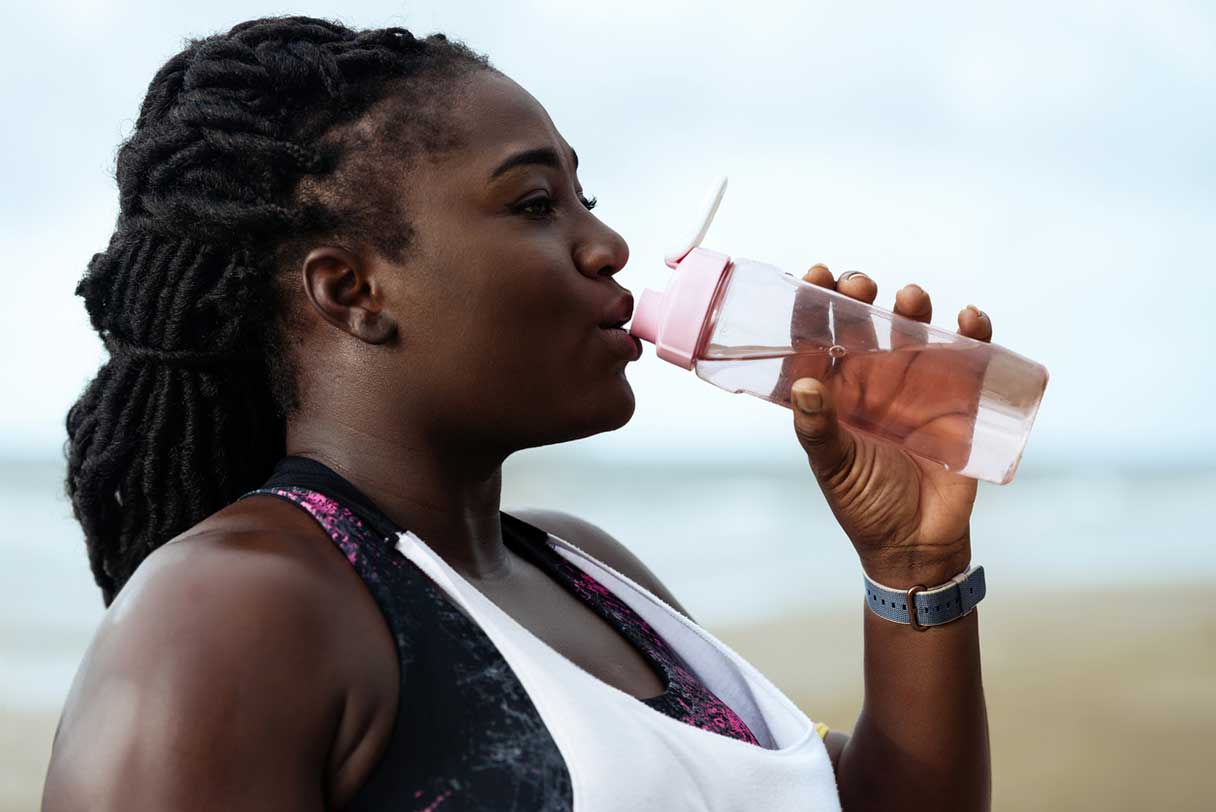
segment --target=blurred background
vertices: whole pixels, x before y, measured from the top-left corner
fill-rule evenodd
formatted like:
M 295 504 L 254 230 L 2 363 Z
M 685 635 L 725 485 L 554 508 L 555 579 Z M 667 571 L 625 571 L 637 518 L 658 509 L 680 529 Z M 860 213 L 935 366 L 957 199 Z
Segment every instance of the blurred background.
M 714 177 L 727 173 L 732 185 L 705 245 L 800 272 L 816 262 L 873 276 L 884 307 L 901 284 L 916 280 L 933 295 L 939 326 L 970 302 L 992 314 L 997 341 L 1046 365 L 1053 374 L 1017 478 L 1008 486 L 981 485 L 973 526 L 975 560 L 987 569 L 990 595 L 980 610 L 997 809 L 1216 809 L 1210 730 L 1216 722 L 1216 535 L 1203 504 L 1216 492 L 1213 386 L 1216 193 L 1216 8 L 1209 3 L 1161 2 L 926 4 L 842 2 L 455 2 L 277 2 L 217 0 L 185 9 L 146 0 L 46 0 L 11 8 L 0 77 L 9 123 L 0 132 L 6 193 L 0 197 L 0 236 L 10 268 L 0 306 L 4 395 L 0 413 L 0 809 L 36 808 L 59 708 L 103 609 L 62 487 L 64 415 L 104 355 L 73 289 L 93 252 L 104 249 L 118 211 L 112 161 L 155 71 L 190 38 L 265 14 L 308 13 L 367 28 L 394 25 L 461 38 L 534 93 L 580 156 L 580 177 L 600 216 L 629 240 L 633 258 L 617 279 L 634 291 L 666 284 L 662 255 L 686 237 Z M 861 708 L 861 573 L 851 548 L 823 503 L 783 408 L 719 390 L 656 358 L 650 346 L 629 372 L 639 404 L 631 424 L 610 434 L 523 453 L 507 462 L 503 505 L 562 508 L 596 522 L 630 546 L 701 621 L 768 673 L 812 718 L 847 731 Z

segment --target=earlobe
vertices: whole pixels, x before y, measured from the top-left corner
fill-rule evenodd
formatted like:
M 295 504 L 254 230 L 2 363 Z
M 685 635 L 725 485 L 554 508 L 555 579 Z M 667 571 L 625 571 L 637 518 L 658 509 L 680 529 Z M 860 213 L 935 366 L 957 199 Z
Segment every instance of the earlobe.
M 396 322 L 383 311 L 373 312 L 366 310 L 359 310 L 351 313 L 357 324 L 357 328 L 350 331 L 358 337 L 371 344 L 385 344 L 392 340 L 397 334 Z
M 308 300 L 327 321 L 363 341 L 373 344 L 385 344 L 397 335 L 397 323 L 384 306 L 383 293 L 368 265 L 348 250 L 335 246 L 324 246 L 313 249 L 307 256 L 302 267 L 303 282 Z

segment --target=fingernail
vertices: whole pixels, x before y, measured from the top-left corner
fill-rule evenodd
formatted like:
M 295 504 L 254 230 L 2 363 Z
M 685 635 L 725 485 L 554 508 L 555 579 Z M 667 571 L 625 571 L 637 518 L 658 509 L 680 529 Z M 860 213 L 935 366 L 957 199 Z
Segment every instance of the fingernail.
M 812 415 L 820 412 L 822 408 L 822 395 L 816 390 L 811 390 L 800 388 L 792 390 L 794 397 L 799 410 L 806 414 Z
M 985 317 L 984 312 L 974 305 L 969 303 L 966 307 L 974 312 L 977 316 L 981 318 Z
M 852 278 L 856 276 L 864 276 L 863 272 L 855 271 L 850 271 L 845 273 L 841 276 L 839 281 L 844 281 Z

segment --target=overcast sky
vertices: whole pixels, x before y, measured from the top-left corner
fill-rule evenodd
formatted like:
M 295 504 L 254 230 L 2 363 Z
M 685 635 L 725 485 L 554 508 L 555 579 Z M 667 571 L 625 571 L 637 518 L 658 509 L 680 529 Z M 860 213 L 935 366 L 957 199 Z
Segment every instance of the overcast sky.
M 1026 459 L 1061 459 L 1102 449 L 1107 457 L 1202 456 L 1216 450 L 1213 371 L 1216 210 L 1216 15 L 1212 3 L 1142 2 L 959 4 L 620 2 L 410 2 L 274 3 L 216 0 L 189 9 L 140 0 L 45 0 L 12 10 L 0 74 L 5 110 L 0 236 L 8 266 L 0 302 L 4 396 L 0 400 L 0 453 L 55 454 L 63 441 L 63 416 L 103 356 L 74 288 L 93 252 L 104 249 L 118 211 L 112 161 L 155 71 L 191 36 L 207 35 L 253 17 L 287 12 L 338 18 L 356 27 L 405 26 L 419 35 L 438 30 L 467 42 L 538 97 L 580 156 L 580 178 L 599 215 L 630 241 L 632 259 L 618 279 L 635 292 L 665 285 L 663 254 L 684 237 L 712 178 L 728 173 L 732 184 L 706 246 L 799 271 L 820 260 L 836 271 L 862 269 L 878 280 L 885 306 L 899 285 L 916 280 L 934 295 L 937 324 L 953 328 L 953 313 L 970 302 L 992 313 L 998 342 L 1046 364 L 1052 376 Z M 630 373 L 639 402 L 635 418 L 624 430 L 579 444 L 597 453 L 796 452 L 787 411 L 755 399 L 727 394 L 656 358 L 650 346 Z

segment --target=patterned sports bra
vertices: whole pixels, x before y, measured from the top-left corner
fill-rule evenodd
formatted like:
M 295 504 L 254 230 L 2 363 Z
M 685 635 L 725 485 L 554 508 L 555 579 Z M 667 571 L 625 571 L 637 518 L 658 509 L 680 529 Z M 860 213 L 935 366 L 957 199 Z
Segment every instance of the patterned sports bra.
M 394 732 L 379 763 L 348 809 L 365 810 L 495 809 L 508 798 L 512 809 L 567 810 L 572 808 L 570 779 L 562 756 L 517 677 L 485 632 L 452 604 L 450 597 L 393 547 L 400 530 L 353 485 L 324 464 L 301 456 L 282 459 L 265 485 L 242 496 L 269 495 L 292 502 L 312 516 L 329 535 L 371 591 L 394 637 L 400 665 L 400 698 Z M 661 677 L 665 689 L 659 696 L 639 700 L 655 710 L 694 727 L 754 745 L 761 743 L 741 718 L 701 682 L 651 625 L 597 580 L 556 553 L 546 542 L 546 532 L 503 512 L 501 516 L 504 541 L 510 549 L 534 564 L 601 616 L 640 652 Z

